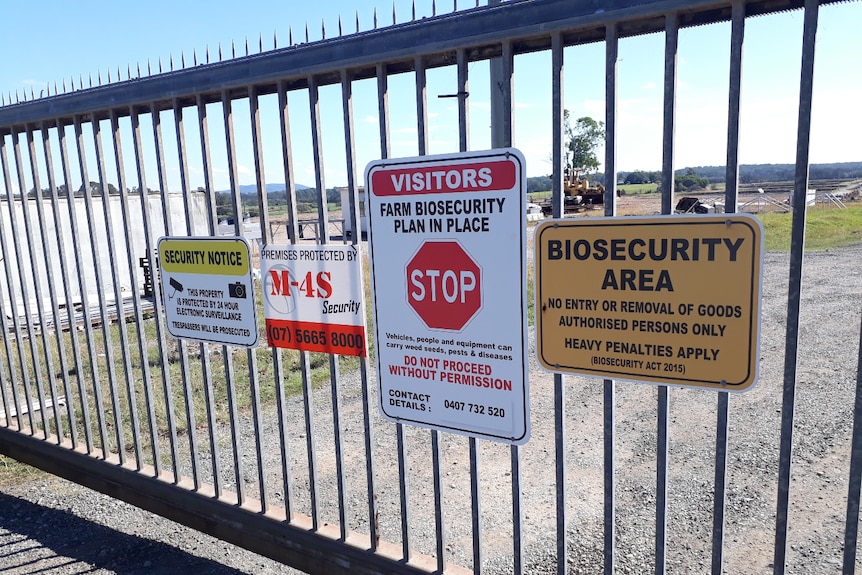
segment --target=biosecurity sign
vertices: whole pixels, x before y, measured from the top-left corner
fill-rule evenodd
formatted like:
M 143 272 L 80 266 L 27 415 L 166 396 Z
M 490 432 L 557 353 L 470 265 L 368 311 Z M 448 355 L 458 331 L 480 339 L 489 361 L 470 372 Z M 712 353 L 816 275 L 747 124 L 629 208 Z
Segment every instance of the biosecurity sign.
M 266 245 L 261 252 L 265 320 L 267 338 L 270 346 L 307 351 L 358 356 L 366 356 L 365 311 L 359 245 Z
M 381 414 L 390 420 L 516 444 L 525 443 L 529 436 L 528 388 L 526 356 L 526 216 L 523 156 L 515 149 L 371 162 L 366 170 L 379 395 Z
M 642 218 L 559 220 L 542 222 L 535 231 L 537 353 L 540 364 L 548 370 L 605 377 L 742 392 L 756 384 L 758 366 L 763 231 L 759 220 L 744 213 L 715 216 L 669 216 Z
M 204 237 L 162 237 L 157 244 L 161 274 L 162 298 L 165 310 L 168 331 L 173 337 L 250 347 L 257 344 L 258 332 L 252 286 L 250 251 L 248 243 L 241 237 L 224 238 Z

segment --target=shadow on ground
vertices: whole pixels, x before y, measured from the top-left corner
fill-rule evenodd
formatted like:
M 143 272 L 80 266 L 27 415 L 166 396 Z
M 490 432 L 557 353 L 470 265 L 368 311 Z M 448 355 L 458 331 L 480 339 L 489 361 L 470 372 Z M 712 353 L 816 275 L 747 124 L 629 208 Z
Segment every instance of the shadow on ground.
M 7 575 L 45 573 L 61 574 L 100 573 L 163 575 L 185 573 L 217 575 L 233 575 L 245 573 L 164 543 L 117 531 L 77 516 L 67 511 L 49 508 L 15 497 L 0 493 L 0 573 Z

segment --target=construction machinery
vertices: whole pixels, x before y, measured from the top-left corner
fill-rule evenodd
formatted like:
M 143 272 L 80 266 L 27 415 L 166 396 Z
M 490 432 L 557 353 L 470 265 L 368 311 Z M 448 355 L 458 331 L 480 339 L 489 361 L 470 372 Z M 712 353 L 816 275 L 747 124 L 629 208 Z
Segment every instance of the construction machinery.
M 604 203 L 605 187 L 600 183 L 586 179 L 588 178 L 581 178 L 578 171 L 571 171 L 567 169 L 565 175 L 563 184 L 564 202 L 564 213 L 570 213 L 583 211 L 595 205 L 600 205 Z M 546 201 L 541 204 L 543 213 L 547 216 L 551 215 L 552 211 L 552 206 L 551 201 Z

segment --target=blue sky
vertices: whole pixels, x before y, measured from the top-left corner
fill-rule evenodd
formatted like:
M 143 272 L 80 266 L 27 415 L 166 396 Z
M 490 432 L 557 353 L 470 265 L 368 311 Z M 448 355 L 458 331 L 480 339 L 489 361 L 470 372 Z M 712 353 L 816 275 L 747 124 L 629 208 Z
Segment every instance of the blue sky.
M 392 22 L 392 4 L 368 0 L 312 2 L 287 0 L 238 3 L 215 0 L 204 3 L 151 0 L 144 4 L 99 0 L 73 2 L 6 0 L 3 5 L 5 26 L 0 45 L 4 57 L 0 72 L 0 94 L 36 92 L 80 78 L 115 77 L 118 67 L 125 79 L 127 67 L 167 67 L 171 54 L 178 68 L 181 52 L 189 64 L 194 50 L 201 62 L 208 47 L 211 59 L 217 58 L 219 46 L 227 57 L 233 40 L 238 55 L 244 54 L 246 37 L 252 52 L 257 52 L 261 34 L 264 50 L 272 49 L 274 33 L 283 47 L 292 26 L 295 41 L 303 40 L 307 21 L 311 40 L 320 39 L 322 22 L 329 37 L 337 34 L 339 13 L 346 33 L 354 30 L 357 11 L 362 29 L 371 28 L 375 4 L 381 26 Z M 740 156 L 742 163 L 792 163 L 795 158 L 798 91 L 801 51 L 802 11 L 750 19 L 746 23 Z M 812 163 L 862 161 L 862 34 L 862 1 L 822 7 L 818 35 L 811 154 Z M 676 166 L 721 165 L 725 160 L 730 24 L 726 23 L 680 31 Z M 652 35 L 620 41 L 617 169 L 624 171 L 661 169 L 663 35 Z M 515 144 L 527 157 L 529 176 L 550 173 L 550 57 L 545 52 L 515 58 Z M 597 44 L 566 49 L 565 105 L 574 115 L 604 119 L 604 47 Z M 454 100 L 440 100 L 435 95 L 454 91 L 454 69 L 429 70 L 428 84 L 430 153 L 457 152 L 457 113 Z M 346 184 L 339 89 L 332 86 L 321 91 L 327 186 Z M 417 153 L 412 74 L 390 79 L 391 94 L 402 89 L 407 96 L 391 99 L 393 156 L 409 156 Z M 357 176 L 378 155 L 376 93 L 373 82 L 358 82 L 354 89 L 358 163 Z M 470 64 L 471 148 L 480 149 L 490 146 L 487 64 Z M 313 167 L 302 136 L 308 125 L 307 99 L 301 93 L 290 98 L 297 181 L 311 186 L 314 182 Z M 283 182 L 274 101 L 263 102 L 267 182 Z M 254 182 L 247 126 L 237 125 L 240 184 Z M 411 1 L 395 0 L 398 23 L 411 18 Z M 417 17 L 431 16 L 431 0 L 417 1 Z M 454 0 L 437 0 L 437 13 L 451 12 Z M 228 187 L 225 170 L 216 172 L 216 189 Z M 199 171 L 192 167 L 192 187 L 199 185 Z M 459 0 L 459 8 L 475 6 L 475 0 Z M 240 103 L 236 110 L 237 118 L 245 111 Z M 216 151 L 214 164 L 223 161 Z

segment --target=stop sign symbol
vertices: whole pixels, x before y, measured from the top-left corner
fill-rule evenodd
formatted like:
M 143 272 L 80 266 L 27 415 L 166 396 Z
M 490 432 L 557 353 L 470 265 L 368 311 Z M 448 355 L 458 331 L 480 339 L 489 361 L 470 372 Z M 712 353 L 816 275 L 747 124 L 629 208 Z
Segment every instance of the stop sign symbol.
M 425 241 L 406 265 L 407 295 L 409 304 L 429 328 L 459 331 L 471 320 L 482 307 L 482 287 L 481 270 L 479 266 L 457 241 Z

